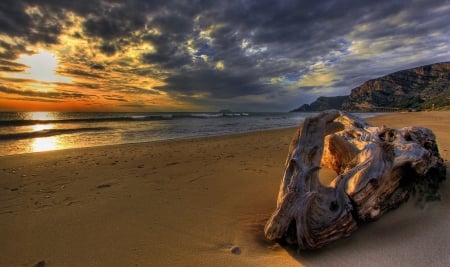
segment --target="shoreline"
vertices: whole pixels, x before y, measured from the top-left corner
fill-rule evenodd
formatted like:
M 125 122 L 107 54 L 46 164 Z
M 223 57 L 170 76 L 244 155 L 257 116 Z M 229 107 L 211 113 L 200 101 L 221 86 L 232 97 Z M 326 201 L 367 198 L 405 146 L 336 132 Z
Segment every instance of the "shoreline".
M 277 131 L 291 130 L 295 131 L 299 127 L 286 127 L 282 128 L 275 128 L 262 130 L 258 130 L 238 133 L 226 133 L 214 135 L 197 136 L 177 137 L 169 139 L 163 139 L 151 141 L 134 142 L 130 142 L 113 144 L 104 144 L 92 146 L 80 147 L 67 148 L 44 151 L 29 152 L 14 154 L 0 155 L 0 159 L 7 157 L 22 156 L 27 155 L 47 153 L 55 153 L 59 152 L 83 149 L 94 149 L 98 148 L 119 146 L 136 145 L 147 145 L 151 146 L 151 144 L 156 143 L 163 143 L 168 142 L 170 143 L 180 141 L 191 141 L 199 139 L 204 139 L 206 140 L 212 138 L 223 138 L 242 135 L 249 135 L 262 132 L 262 133 L 266 132 Z
M 252 132 L 267 129 L 289 128 L 298 124 L 305 117 L 301 114 L 285 113 L 255 113 L 245 116 L 233 116 L 185 113 L 179 115 L 169 116 L 171 114 L 143 114 L 138 116 L 127 113 L 90 113 L 86 116 L 75 113 L 45 113 L 17 114 L 0 118 L 0 125 L 5 126 L 0 128 L 0 155 L 20 154 L 44 151 L 129 143 L 138 143 L 172 139 L 224 135 L 235 133 Z
M 300 126 L 302 122 L 301 122 L 296 126 L 281 127 L 277 127 L 261 130 L 255 130 L 239 132 L 231 133 L 221 133 L 193 136 L 177 137 L 157 139 L 149 141 L 131 141 L 119 143 L 92 145 L 77 147 L 59 148 L 51 150 L 47 150 L 31 152 L 24 152 L 0 155 L 0 159 L 3 157 L 18 155 L 23 155 L 37 153 L 44 153 L 49 152 L 69 150 L 76 149 L 84 149 L 100 147 L 107 146 L 116 146 L 132 144 L 150 144 L 156 142 L 170 142 L 180 140 L 185 140 L 198 139 L 219 137 L 223 137 L 244 134 L 250 134 L 259 132 L 274 131 L 290 129 L 296 129 Z M 393 113 L 380 113 L 374 112 L 371 116 L 365 118 L 371 118 L 379 116 L 387 115 Z M 313 115 L 319 112 L 311 112 L 309 113 L 301 113 L 304 114 L 308 114 Z M 361 112 L 361 114 L 366 115 L 371 113 Z M 28 138 L 28 140 L 32 140 L 36 138 Z M 54 136 L 49 137 L 57 137 L 58 135 Z M 356 115 L 359 113 L 352 113 Z M 47 138 L 46 136 L 42 138 Z
M 426 203 L 424 207 L 416 207 L 412 201 L 385 215 L 377 221 L 363 226 L 350 237 L 319 250 L 296 253 L 295 249 L 282 247 L 276 243 L 265 241 L 263 234 L 264 224 L 274 209 L 290 141 L 298 128 L 287 128 L 228 135 L 80 148 L 4 156 L 0 157 L 0 234 L 0 266 L 34 266 L 43 260 L 47 266 L 171 266 L 276 266 L 327 266 L 335 264 L 358 266 L 400 266 L 423 265 L 445 266 L 450 263 L 448 248 L 450 234 L 448 230 L 450 199 L 449 170 L 441 189 L 441 201 Z M 450 165 L 449 111 L 383 114 L 366 120 L 374 126 L 386 125 L 392 128 L 415 125 L 430 128 L 436 134 L 440 152 L 448 169 Z

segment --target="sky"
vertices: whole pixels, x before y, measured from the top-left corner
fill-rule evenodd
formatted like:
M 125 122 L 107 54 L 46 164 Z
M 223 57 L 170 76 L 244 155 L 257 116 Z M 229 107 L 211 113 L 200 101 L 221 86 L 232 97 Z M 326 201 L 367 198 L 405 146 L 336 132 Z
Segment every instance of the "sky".
M 289 111 L 322 96 L 348 95 L 352 89 L 371 79 L 404 69 L 450 60 L 450 1 L 444 0 L 377 1 L 367 0 L 325 0 L 321 1 L 299 0 L 236 0 L 224 1 L 202 0 L 136 0 L 114 1 L 90 0 L 1 0 L 0 5 L 0 111 L 216 111 L 224 108 L 239 111 Z

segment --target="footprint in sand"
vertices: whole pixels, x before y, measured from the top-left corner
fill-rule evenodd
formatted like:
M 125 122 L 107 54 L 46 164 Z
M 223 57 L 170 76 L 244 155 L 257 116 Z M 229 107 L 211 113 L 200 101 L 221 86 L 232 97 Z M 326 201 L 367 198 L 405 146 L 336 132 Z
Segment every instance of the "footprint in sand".
M 101 185 L 97 185 L 97 189 L 100 189 L 107 188 L 111 187 L 111 184 L 99 184 Z

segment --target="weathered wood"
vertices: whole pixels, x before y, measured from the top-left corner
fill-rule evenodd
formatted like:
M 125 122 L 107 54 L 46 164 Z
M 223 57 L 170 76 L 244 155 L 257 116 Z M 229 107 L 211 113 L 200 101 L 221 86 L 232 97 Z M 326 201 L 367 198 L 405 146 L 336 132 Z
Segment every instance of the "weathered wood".
M 408 199 L 412 192 L 419 191 L 428 198 L 438 198 L 438 186 L 445 178 L 445 166 L 439 154 L 434 134 L 428 129 L 420 127 L 408 127 L 400 129 L 392 129 L 385 127 L 372 127 L 361 119 L 341 111 L 330 110 L 306 119 L 291 143 L 278 196 L 276 209 L 268 221 L 264 229 L 266 238 L 270 240 L 283 240 L 292 244 L 298 244 L 300 249 L 312 249 L 319 248 L 335 240 L 348 236 L 357 229 L 359 223 L 376 219 L 387 211 L 396 207 Z M 322 185 L 317 174 L 321 166 L 335 170 L 337 177 L 328 185 Z

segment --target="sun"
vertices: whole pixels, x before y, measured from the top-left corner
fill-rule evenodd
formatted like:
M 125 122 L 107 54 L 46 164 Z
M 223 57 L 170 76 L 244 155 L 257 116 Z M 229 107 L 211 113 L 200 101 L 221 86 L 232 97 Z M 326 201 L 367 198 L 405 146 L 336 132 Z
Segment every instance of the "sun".
M 59 75 L 57 72 L 59 61 L 57 57 L 51 52 L 40 48 L 36 54 L 29 55 L 23 54 L 15 61 L 28 67 L 25 72 L 21 73 L 14 74 L 14 78 L 26 79 L 33 81 L 28 84 L 36 89 L 43 90 L 50 87 L 52 83 L 71 83 L 72 81 L 70 78 Z

